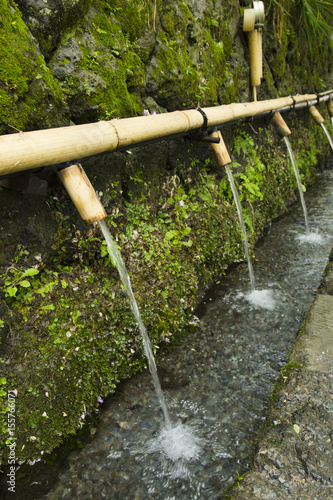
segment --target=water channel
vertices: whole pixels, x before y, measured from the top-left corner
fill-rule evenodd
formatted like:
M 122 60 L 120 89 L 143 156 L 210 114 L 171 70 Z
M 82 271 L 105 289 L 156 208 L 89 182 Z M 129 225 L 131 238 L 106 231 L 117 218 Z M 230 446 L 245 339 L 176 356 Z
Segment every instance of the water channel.
M 272 223 L 267 235 L 260 241 L 255 250 L 254 270 L 257 288 L 269 290 L 271 301 L 255 305 L 247 300 L 251 288 L 246 262 L 242 263 L 216 284 L 203 299 L 197 313 L 200 321 L 195 331 L 190 333 L 172 353 L 158 357 L 157 366 L 171 421 L 179 424 L 180 433 L 169 448 L 170 453 L 165 452 L 163 428 L 163 413 L 157 402 L 148 371 L 125 382 L 117 393 L 105 402 L 93 441 L 71 453 L 61 473 L 56 475 L 53 489 L 47 494 L 36 495 L 32 498 L 47 500 L 104 498 L 118 500 L 133 499 L 139 500 L 154 499 L 172 500 L 185 499 L 218 499 L 233 480 L 246 471 L 259 428 L 265 418 L 265 412 L 273 385 L 286 361 L 305 314 L 314 298 L 333 243 L 333 172 L 331 168 L 317 175 L 317 181 L 305 194 L 311 238 L 307 238 L 301 202 L 293 204 L 288 215 Z M 177 460 L 177 439 L 189 440 L 188 455 Z

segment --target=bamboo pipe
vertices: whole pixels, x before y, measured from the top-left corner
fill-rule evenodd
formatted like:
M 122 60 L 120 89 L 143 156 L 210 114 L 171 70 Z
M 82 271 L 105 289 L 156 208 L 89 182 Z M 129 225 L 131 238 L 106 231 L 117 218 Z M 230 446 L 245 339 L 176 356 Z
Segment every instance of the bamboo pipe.
M 263 76 L 263 50 L 262 35 L 263 33 L 261 29 L 258 31 L 259 43 L 259 50 L 260 60 L 259 64 L 260 70 L 260 78 L 264 77 Z
M 169 137 L 173 135 L 189 135 L 190 131 L 198 131 L 204 124 L 204 117 L 197 109 L 178 111 L 163 114 L 102 121 L 96 123 L 79 125 L 75 127 L 67 127 L 34 131 L 0 136 L 0 176 L 35 168 L 72 161 L 125 147 L 130 147 L 140 143 Z M 297 96 L 245 103 L 240 103 L 204 108 L 208 127 L 215 127 L 235 120 L 258 116 L 284 107 L 293 106 L 297 103 L 305 103 L 311 100 L 317 100 L 317 94 L 306 94 Z M 329 94 L 322 99 L 329 99 Z
M 218 163 L 220 166 L 224 166 L 232 162 L 222 136 L 222 135 L 220 131 L 216 131 L 211 134 L 211 137 L 216 137 L 220 139 L 220 143 L 211 143 L 211 145 L 215 153 Z
M 309 106 L 309 111 L 312 117 L 318 125 L 319 124 L 324 123 L 324 121 L 325 121 L 323 117 L 320 113 L 315 106 L 311 106 L 310 108 Z
M 243 27 L 243 31 L 247 32 L 251 32 L 254 30 L 255 22 L 255 12 L 254 8 L 250 9 L 246 9 L 244 10 Z
M 250 32 L 248 36 L 249 44 L 250 61 L 251 73 L 251 82 L 252 86 L 256 87 L 260 85 L 261 81 L 261 71 L 260 67 L 261 61 L 261 47 L 259 31 L 255 30 Z
M 291 134 L 291 132 L 289 128 L 279 112 L 275 112 L 272 117 L 272 121 L 276 127 L 278 133 L 281 138 Z
M 105 218 L 107 215 L 95 191 L 81 165 L 77 164 L 74 164 L 58 172 L 58 174 L 70 197 L 84 222 L 91 224 Z
M 327 107 L 331 118 L 332 116 L 333 118 L 333 101 L 328 101 L 327 103 Z

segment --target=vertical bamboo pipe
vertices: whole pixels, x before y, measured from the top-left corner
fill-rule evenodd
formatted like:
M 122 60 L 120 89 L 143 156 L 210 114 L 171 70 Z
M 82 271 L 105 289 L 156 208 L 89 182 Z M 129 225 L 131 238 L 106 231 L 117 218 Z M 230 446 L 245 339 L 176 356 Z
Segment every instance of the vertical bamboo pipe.
M 319 125 L 325 121 L 323 117 L 320 113 L 315 106 L 310 106 L 308 110 L 310 113 L 312 117 L 315 121 Z
M 257 99 L 257 95 L 256 88 L 260 85 L 261 81 L 261 58 L 260 47 L 261 45 L 260 40 L 260 36 L 258 30 L 255 30 L 251 32 L 250 31 L 248 36 L 249 44 L 250 61 L 251 73 L 251 83 L 253 87 L 254 101 L 258 100 Z
M 80 164 L 74 164 L 60 171 L 59 176 L 70 197 L 84 222 L 91 224 L 105 218 L 107 215 L 104 208 L 99 200 L 95 191 L 83 169 Z
M 272 121 L 274 124 L 280 137 L 282 138 L 291 134 L 291 132 L 289 128 L 284 120 L 282 116 L 279 112 L 275 112 L 272 117 Z
M 263 76 L 263 50 L 262 35 L 263 33 L 261 28 L 258 33 L 259 39 L 259 45 L 260 63 L 260 80 Z
M 220 166 L 224 166 L 232 162 L 223 139 L 221 133 L 218 129 L 218 131 L 212 133 L 211 135 L 212 137 L 216 137 L 220 139 L 220 143 L 211 143 L 211 145 L 215 153 L 218 163 Z

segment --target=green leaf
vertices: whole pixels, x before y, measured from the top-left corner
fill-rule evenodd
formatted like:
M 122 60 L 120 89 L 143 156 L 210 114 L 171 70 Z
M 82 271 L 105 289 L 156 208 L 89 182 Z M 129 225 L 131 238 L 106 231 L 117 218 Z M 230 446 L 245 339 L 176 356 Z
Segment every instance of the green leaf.
M 15 297 L 18 289 L 17 288 L 16 286 L 10 286 L 6 288 L 6 293 L 11 297 Z
M 102 242 L 101 249 L 101 256 L 104 257 L 109 255 L 107 244 L 106 242 Z
M 23 274 L 22 277 L 31 276 L 39 274 L 39 270 L 35 268 L 31 268 L 27 269 Z
M 171 230 L 167 232 L 165 236 L 166 238 L 170 240 L 174 238 L 177 234 L 178 232 L 175 230 Z
M 55 308 L 54 304 L 49 304 L 41 307 L 42 311 L 55 310 Z
M 19 282 L 19 285 L 25 288 L 27 288 L 31 286 L 30 282 L 27 280 L 23 280 Z
M 67 288 L 68 287 L 68 283 L 63 279 L 61 279 L 61 284 L 63 289 Z
M 297 435 L 299 435 L 300 429 L 300 427 L 296 424 L 293 425 L 294 431 L 295 431 Z

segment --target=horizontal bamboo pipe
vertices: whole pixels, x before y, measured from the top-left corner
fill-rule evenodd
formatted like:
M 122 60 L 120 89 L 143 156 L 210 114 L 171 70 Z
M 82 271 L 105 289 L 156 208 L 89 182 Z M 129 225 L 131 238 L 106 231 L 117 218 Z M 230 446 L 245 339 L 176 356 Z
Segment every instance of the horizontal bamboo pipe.
M 18 133 L 0 136 L 0 176 L 35 168 L 72 161 L 125 147 L 129 147 L 145 142 L 171 137 L 175 135 L 188 135 L 193 131 L 197 131 L 203 127 L 205 120 L 202 113 L 196 109 L 153 115 L 119 119 L 75 126 Z M 206 108 L 202 109 L 207 117 L 207 123 L 208 127 L 220 126 L 226 123 L 246 118 L 259 116 L 284 107 L 293 106 L 297 103 L 304 103 L 305 107 L 308 101 L 318 101 L 317 94 L 307 94 L 246 103 L 237 103 Z M 329 100 L 331 94 L 327 93 L 321 100 Z
M 244 9 L 243 29 L 243 31 L 247 32 L 251 32 L 254 30 L 255 22 L 255 12 L 254 8 L 250 9 Z

